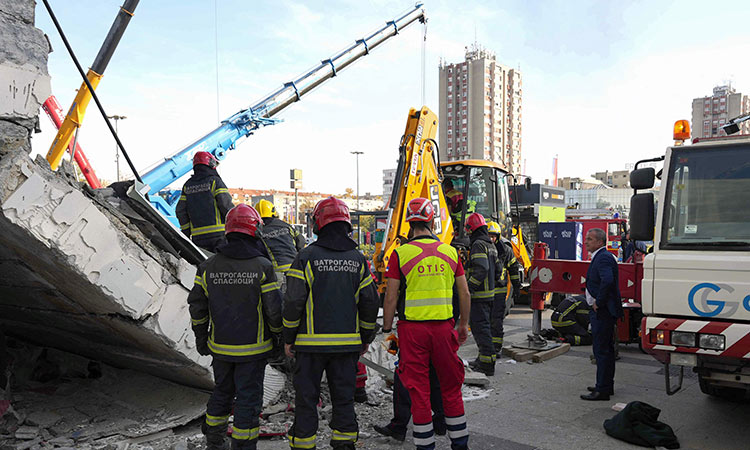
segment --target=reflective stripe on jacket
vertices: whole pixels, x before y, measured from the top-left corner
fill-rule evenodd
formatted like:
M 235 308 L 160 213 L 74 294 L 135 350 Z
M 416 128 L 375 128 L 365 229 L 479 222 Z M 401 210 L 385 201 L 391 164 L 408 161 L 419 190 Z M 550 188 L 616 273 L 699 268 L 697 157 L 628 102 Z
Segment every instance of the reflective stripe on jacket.
M 189 309 L 192 321 L 192 327 L 198 341 L 207 341 L 208 347 L 216 358 L 237 362 L 262 358 L 272 349 L 272 333 L 282 332 L 281 301 L 278 284 L 271 262 L 264 257 L 256 257 L 248 259 L 234 259 L 218 253 L 199 265 L 194 286 L 188 297 Z
M 300 252 L 287 273 L 287 289 L 283 315 L 284 339 L 287 344 L 294 344 L 297 351 L 318 352 L 343 352 L 360 351 L 362 343 L 370 343 L 374 337 L 375 321 L 381 303 L 365 258 L 358 250 L 335 251 L 313 243 Z
M 453 310 L 452 301 L 456 270 L 459 263 L 456 249 L 431 237 L 425 237 L 412 240 L 396 249 L 399 266 L 405 285 L 400 289 L 404 292 L 401 318 L 405 320 L 414 321 L 445 320 L 453 318 Z

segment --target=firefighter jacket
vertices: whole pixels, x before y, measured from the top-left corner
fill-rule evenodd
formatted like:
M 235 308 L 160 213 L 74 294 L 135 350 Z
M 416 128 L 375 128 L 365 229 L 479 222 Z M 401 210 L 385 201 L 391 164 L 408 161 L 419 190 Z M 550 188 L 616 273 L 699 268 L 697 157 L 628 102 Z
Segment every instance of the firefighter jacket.
M 398 306 L 399 319 L 409 321 L 423 321 L 448 320 L 453 318 L 453 288 L 460 263 L 456 249 L 450 245 L 442 243 L 434 236 L 419 236 L 395 249 L 396 258 L 391 259 L 390 263 L 397 262 L 401 281 Z
M 225 184 L 215 170 L 205 165 L 195 165 L 194 173 L 183 186 L 181 195 L 176 208 L 176 213 L 182 232 L 197 244 L 214 241 L 224 236 L 226 214 L 234 206 L 230 195 Z
M 300 251 L 287 274 L 287 289 L 284 306 L 283 323 L 284 329 L 283 333 L 285 344 L 295 344 L 295 351 L 312 352 L 359 352 L 363 343 L 370 343 L 374 337 L 375 323 L 380 302 L 365 256 L 355 248 L 340 250 L 325 247 L 320 240 Z
M 553 312 L 551 318 L 551 324 L 556 329 L 580 325 L 583 330 L 588 330 L 589 324 L 589 307 L 584 296 L 576 296 L 574 297 L 567 297 L 563 299 Z
M 303 249 L 305 244 L 304 239 L 299 232 L 287 223 L 277 218 L 264 218 L 264 224 L 261 237 L 268 250 L 269 256 L 274 266 L 275 270 L 282 272 L 286 272 L 291 266 L 298 252 Z
M 189 309 L 197 342 L 206 342 L 214 358 L 235 362 L 243 362 L 267 357 L 273 346 L 272 334 L 280 334 L 282 330 L 281 301 L 279 288 L 271 262 L 265 258 L 250 237 L 234 237 L 235 233 L 228 235 L 229 241 L 218 248 L 218 253 L 199 265 L 194 286 L 188 297 Z
M 516 258 L 510 242 L 504 239 L 498 239 L 495 245 L 500 263 L 502 269 L 498 275 L 495 290 L 496 293 L 507 293 L 507 284 L 509 280 L 513 288 L 513 292 L 520 293 L 520 275 L 521 267 Z
M 502 271 L 502 267 L 498 258 L 498 252 L 486 232 L 481 234 L 482 229 L 473 233 L 471 239 L 471 245 L 469 255 L 468 285 L 470 290 L 472 302 L 483 301 L 489 302 L 494 301 L 495 285 L 498 273 Z

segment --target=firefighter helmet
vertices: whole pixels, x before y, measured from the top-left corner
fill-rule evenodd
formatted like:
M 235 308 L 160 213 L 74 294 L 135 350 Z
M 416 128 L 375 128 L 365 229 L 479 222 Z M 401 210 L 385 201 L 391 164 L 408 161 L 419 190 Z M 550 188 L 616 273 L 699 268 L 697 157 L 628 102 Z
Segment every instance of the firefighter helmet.
M 425 198 L 419 197 L 411 200 L 407 206 L 406 217 L 406 222 L 431 222 L 434 217 L 434 210 L 433 206 L 429 200 Z
M 219 164 L 219 162 L 211 153 L 203 151 L 199 151 L 201 152 L 196 152 L 193 158 L 193 166 L 201 164 L 206 165 L 211 168 L 216 168 Z
M 255 208 L 258 212 L 262 218 L 279 217 L 276 209 L 273 203 L 264 199 L 262 199 L 256 203 Z
M 488 228 L 488 232 L 491 234 L 501 234 L 501 227 L 498 223 L 494 221 L 491 221 L 487 223 Z
M 329 197 L 318 202 L 313 210 L 314 228 L 314 232 L 317 234 L 322 228 L 330 223 L 340 221 L 346 222 L 349 226 L 350 231 L 352 229 L 350 215 L 348 206 L 341 200 L 337 199 L 334 197 Z
M 256 210 L 245 204 L 239 204 L 230 210 L 226 215 L 225 232 L 226 234 L 235 232 L 249 235 L 257 238 L 259 233 L 262 229 L 262 219 Z
M 465 228 L 471 233 L 472 233 L 482 226 L 486 226 L 487 224 L 483 216 L 479 213 L 475 212 L 469 216 L 466 220 Z

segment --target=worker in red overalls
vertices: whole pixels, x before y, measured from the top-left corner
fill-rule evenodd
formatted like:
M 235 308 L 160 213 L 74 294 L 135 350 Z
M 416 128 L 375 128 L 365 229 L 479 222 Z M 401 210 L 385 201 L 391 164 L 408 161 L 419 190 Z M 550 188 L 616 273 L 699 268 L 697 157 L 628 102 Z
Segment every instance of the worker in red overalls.
M 411 398 L 414 443 L 418 449 L 435 449 L 435 443 L 430 396 L 430 364 L 434 365 L 441 388 L 446 426 L 453 450 L 468 449 L 468 433 L 461 391 L 464 378 L 463 364 L 457 354 L 458 347 L 467 339 L 470 298 L 467 282 L 455 248 L 439 241 L 432 233 L 434 210 L 428 198 L 416 198 L 407 205 L 406 221 L 410 224 L 409 241 L 395 250 L 391 256 L 386 274 L 387 279 L 383 332 L 391 334 L 394 315 L 397 309 L 399 316 L 398 330 L 400 349 L 399 375 Z M 452 303 L 454 285 L 459 295 L 460 313 L 459 324 L 456 331 Z

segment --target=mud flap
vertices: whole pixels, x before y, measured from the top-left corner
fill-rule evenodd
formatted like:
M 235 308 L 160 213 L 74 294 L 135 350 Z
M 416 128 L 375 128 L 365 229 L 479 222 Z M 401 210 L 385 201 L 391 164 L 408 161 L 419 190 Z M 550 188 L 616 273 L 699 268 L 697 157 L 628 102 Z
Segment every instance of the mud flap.
M 137 181 L 127 190 L 127 197 L 134 201 L 129 205 L 145 219 L 152 223 L 163 236 L 174 248 L 182 258 L 192 264 L 197 265 L 207 259 L 206 255 L 186 236 L 179 230 L 176 229 L 169 220 L 156 211 L 149 201 L 146 196 L 149 190 L 149 186 Z
M 675 388 L 671 383 L 670 368 L 671 366 L 669 362 L 665 362 L 664 365 L 665 381 L 666 393 L 671 396 L 681 390 L 684 374 L 684 366 L 680 366 L 680 371 L 678 377 L 678 382 Z

